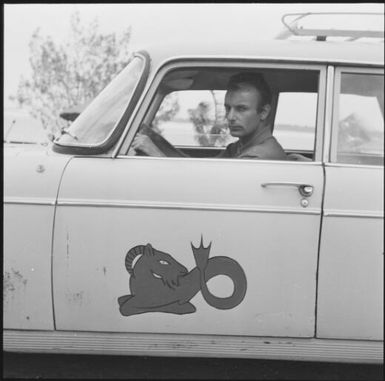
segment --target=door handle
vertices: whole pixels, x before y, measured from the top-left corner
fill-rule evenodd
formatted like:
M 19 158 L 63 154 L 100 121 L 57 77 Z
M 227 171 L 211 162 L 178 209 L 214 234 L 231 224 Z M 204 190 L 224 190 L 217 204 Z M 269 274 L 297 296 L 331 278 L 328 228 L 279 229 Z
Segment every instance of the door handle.
M 275 186 L 283 186 L 296 187 L 301 195 L 301 196 L 306 197 L 310 197 L 313 193 L 314 188 L 313 185 L 300 183 L 288 182 L 271 182 L 267 183 L 262 183 L 261 185 L 263 188 Z

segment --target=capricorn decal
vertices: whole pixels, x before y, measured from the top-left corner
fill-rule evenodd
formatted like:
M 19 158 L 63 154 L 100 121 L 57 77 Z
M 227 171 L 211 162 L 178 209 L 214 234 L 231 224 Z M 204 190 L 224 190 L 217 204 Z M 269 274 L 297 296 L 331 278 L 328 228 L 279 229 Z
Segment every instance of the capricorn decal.
M 149 312 L 161 312 L 177 314 L 186 314 L 195 312 L 196 308 L 190 301 L 200 290 L 205 300 L 209 305 L 218 309 L 232 309 L 241 303 L 245 296 L 247 285 L 245 273 L 239 264 L 231 258 L 223 256 L 217 256 L 209 259 L 211 244 L 207 247 L 203 247 L 203 238 L 198 249 L 191 244 L 194 258 L 197 266 L 189 272 L 185 267 L 173 258 L 170 254 L 154 249 L 151 244 L 135 246 L 128 251 L 125 258 L 125 266 L 130 276 L 129 282 L 131 294 L 122 296 L 118 298 L 120 312 L 124 317 Z M 230 277 L 235 289 L 230 297 L 217 297 L 210 292 L 206 283 L 212 278 L 219 275 L 224 275 Z

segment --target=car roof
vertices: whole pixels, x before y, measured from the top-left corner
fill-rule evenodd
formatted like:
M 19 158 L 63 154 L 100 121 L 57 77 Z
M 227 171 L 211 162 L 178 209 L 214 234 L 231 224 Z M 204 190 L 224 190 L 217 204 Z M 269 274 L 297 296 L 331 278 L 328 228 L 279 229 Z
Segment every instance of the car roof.
M 285 61 L 321 63 L 334 63 L 350 65 L 383 66 L 384 62 L 384 44 L 380 42 L 363 42 L 353 41 L 349 42 L 329 41 L 277 40 L 264 41 L 260 40 L 254 40 L 249 37 L 242 40 L 232 40 L 224 39 L 212 41 L 209 37 L 205 40 L 195 40 L 159 42 L 142 46 L 140 50 L 147 51 L 156 67 L 168 60 L 177 59 L 203 59 L 207 58 L 232 59 L 263 59 Z

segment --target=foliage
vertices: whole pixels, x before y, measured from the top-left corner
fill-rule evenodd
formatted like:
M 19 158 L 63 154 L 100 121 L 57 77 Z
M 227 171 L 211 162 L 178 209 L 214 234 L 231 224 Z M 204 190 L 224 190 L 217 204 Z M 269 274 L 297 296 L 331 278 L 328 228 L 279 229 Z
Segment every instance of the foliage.
M 63 44 L 56 43 L 50 36 L 42 36 L 39 29 L 34 32 L 30 41 L 30 63 L 32 71 L 32 76 L 29 80 L 21 77 L 16 96 L 10 98 L 18 102 L 20 106 L 26 106 L 30 109 L 32 116 L 37 117 L 49 132 L 56 134 L 68 126 L 68 122 L 60 118 L 59 114 L 65 109 L 88 104 L 111 80 L 129 61 L 131 56 L 128 47 L 132 29 L 127 29 L 119 36 L 114 33 L 102 34 L 99 30 L 99 25 L 96 19 L 86 26 L 82 27 L 79 13 L 75 12 L 71 17 L 70 26 L 70 34 L 68 40 Z
M 177 91 L 167 95 L 164 99 L 152 123 L 152 128 L 160 133 L 161 131 L 159 125 L 163 122 L 169 121 L 169 120 L 173 119 L 175 115 L 179 112 L 180 108 Z
M 193 123 L 195 131 L 195 138 L 200 146 L 222 146 L 226 144 L 228 136 L 226 126 L 224 122 L 224 116 L 220 105 L 216 96 L 215 91 L 210 91 L 213 98 L 214 111 L 213 108 L 208 102 L 200 102 L 196 108 L 188 110 L 191 122 Z M 210 115 L 214 113 L 214 118 Z

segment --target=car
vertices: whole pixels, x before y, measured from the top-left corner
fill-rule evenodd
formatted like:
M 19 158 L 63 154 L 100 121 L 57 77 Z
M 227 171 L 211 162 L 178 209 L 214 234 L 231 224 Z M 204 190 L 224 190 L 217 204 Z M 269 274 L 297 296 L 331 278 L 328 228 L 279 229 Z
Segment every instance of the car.
M 20 108 L 8 108 L 4 110 L 3 133 L 3 142 L 4 144 L 16 146 L 30 144 L 47 146 L 50 142 L 49 136 L 45 131 L 41 123 L 35 118 L 30 115 L 27 110 Z
M 130 63 L 74 120 L 66 131 L 54 141 L 49 152 L 33 151 L 21 155 L 5 149 L 4 180 L 4 300 L 3 346 L 5 351 L 166 356 L 226 357 L 315 361 L 383 363 L 383 231 L 384 32 L 304 27 L 302 23 L 310 14 L 284 16 L 290 37 L 258 42 L 249 35 L 241 41 L 203 39 L 182 44 L 171 41 L 151 44 L 134 53 Z M 228 80 L 234 74 L 246 71 L 262 73 L 272 89 L 273 99 L 270 120 L 274 135 L 284 149 L 288 160 L 258 160 L 217 157 L 234 138 L 227 132 L 222 103 Z M 154 158 L 131 148 L 138 131 L 151 137 L 155 144 L 168 155 Z

